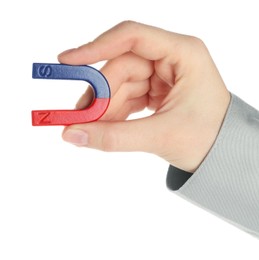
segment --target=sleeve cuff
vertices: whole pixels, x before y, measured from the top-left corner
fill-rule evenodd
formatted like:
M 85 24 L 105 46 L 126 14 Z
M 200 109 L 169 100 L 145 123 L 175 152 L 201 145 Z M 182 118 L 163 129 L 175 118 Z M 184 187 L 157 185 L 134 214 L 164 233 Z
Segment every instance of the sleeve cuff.
M 188 180 L 193 174 L 180 169 L 170 165 L 168 169 L 166 181 L 166 184 L 169 189 L 175 191 L 181 188 Z

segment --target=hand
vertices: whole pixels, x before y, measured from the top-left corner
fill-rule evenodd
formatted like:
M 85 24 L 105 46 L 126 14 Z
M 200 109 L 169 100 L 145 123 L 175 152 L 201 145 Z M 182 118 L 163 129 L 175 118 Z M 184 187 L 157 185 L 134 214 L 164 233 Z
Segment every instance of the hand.
M 230 95 L 204 43 L 198 38 L 174 33 L 139 23 L 128 21 L 119 24 L 101 35 L 97 39 L 78 48 L 69 50 L 57 56 L 61 63 L 75 65 L 92 64 L 103 60 L 107 61 L 101 70 L 110 84 L 112 97 L 108 110 L 99 121 L 80 125 L 72 125 L 65 128 L 63 134 L 63 139 L 76 145 L 89 147 L 107 151 L 141 151 L 155 154 L 163 158 L 171 164 L 186 171 L 194 172 L 203 160 L 213 144 L 219 131 L 230 101 Z M 133 120 L 126 120 L 130 114 L 144 109 L 148 108 L 155 111 L 152 115 L 144 118 Z M 88 89 L 78 102 L 77 109 L 85 108 L 92 100 L 91 90 Z

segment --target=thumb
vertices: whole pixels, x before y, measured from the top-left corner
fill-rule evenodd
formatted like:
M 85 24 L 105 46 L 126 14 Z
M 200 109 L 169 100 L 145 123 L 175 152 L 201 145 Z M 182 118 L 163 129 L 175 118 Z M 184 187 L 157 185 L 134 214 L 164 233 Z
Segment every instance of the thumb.
M 134 120 L 110 122 L 101 121 L 84 124 L 72 125 L 65 128 L 62 136 L 64 140 L 78 146 L 93 148 L 105 151 L 141 151 L 145 152 L 156 153 L 160 142 L 158 137 L 160 132 L 158 128 L 161 124 L 161 122 L 154 122 L 160 119 L 154 115 L 146 118 Z

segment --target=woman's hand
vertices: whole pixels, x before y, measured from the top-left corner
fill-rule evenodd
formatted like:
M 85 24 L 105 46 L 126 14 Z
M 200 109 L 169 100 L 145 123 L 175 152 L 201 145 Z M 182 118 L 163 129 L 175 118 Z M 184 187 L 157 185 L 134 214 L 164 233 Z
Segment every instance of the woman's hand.
M 203 160 L 213 144 L 220 129 L 230 100 L 230 95 L 207 49 L 202 41 L 194 37 L 173 33 L 154 27 L 130 21 L 119 24 L 101 35 L 97 39 L 78 48 L 69 50 L 60 54 L 58 58 L 61 63 L 75 65 L 92 64 L 103 60 L 107 61 L 101 70 L 110 84 L 112 97 L 108 110 L 99 121 L 90 123 L 69 126 L 64 129 L 63 139 L 76 145 L 89 147 L 107 151 L 141 151 L 155 154 L 163 158 L 173 165 L 186 171 L 194 172 Z M 134 120 L 126 120 L 129 115 L 147 108 L 154 110 L 154 114 L 148 117 Z M 77 109 L 85 108 L 92 100 L 92 92 L 88 89 L 78 102 Z

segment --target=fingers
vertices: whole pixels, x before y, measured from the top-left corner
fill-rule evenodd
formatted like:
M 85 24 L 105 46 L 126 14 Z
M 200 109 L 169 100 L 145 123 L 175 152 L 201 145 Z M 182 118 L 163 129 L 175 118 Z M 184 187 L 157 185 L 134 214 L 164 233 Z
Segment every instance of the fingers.
M 58 58 L 60 62 L 73 65 L 90 64 L 100 61 L 113 59 L 127 52 L 132 52 L 141 57 L 150 60 L 159 60 L 167 56 L 171 52 L 175 52 L 175 59 L 177 55 L 177 50 L 181 39 L 181 35 L 167 32 L 167 31 L 154 27 L 130 21 L 126 21 L 119 24 L 101 35 L 92 42 L 90 42 L 78 48 L 69 50 L 59 55 Z
M 182 40 L 182 35 L 176 34 L 154 27 L 134 22 L 123 22 L 104 33 L 92 42 L 75 49 L 69 50 L 59 55 L 58 59 L 62 63 L 66 63 L 74 65 L 94 63 L 103 60 L 108 60 L 101 71 L 106 77 L 111 87 L 112 101 L 109 107 L 118 107 L 115 102 L 120 99 L 114 99 L 117 92 L 125 82 L 141 81 L 146 80 L 152 75 L 155 68 L 154 60 L 161 60 L 168 56 L 168 52 L 174 52 L 174 56 L 170 59 L 170 63 L 174 63 L 177 59 L 180 43 Z M 163 63 L 157 62 L 159 73 L 166 81 L 172 81 L 173 74 L 170 65 L 167 66 L 166 73 L 163 73 L 164 68 Z M 83 108 L 89 104 L 92 99 L 92 95 L 83 95 L 76 107 Z M 157 99 L 152 104 L 152 108 L 158 107 Z M 117 110 L 109 109 L 106 114 Z M 88 89 L 88 94 L 90 93 Z

